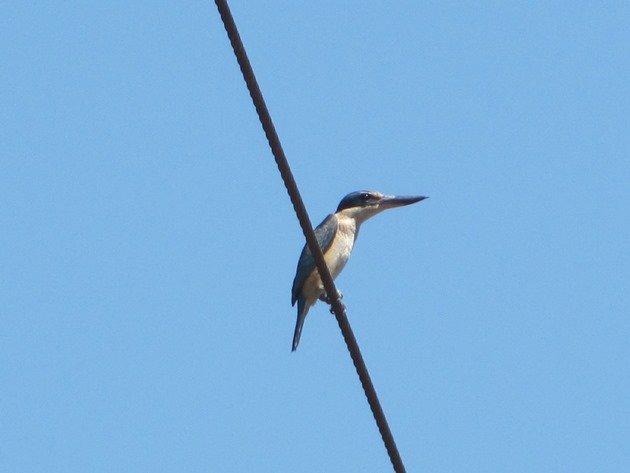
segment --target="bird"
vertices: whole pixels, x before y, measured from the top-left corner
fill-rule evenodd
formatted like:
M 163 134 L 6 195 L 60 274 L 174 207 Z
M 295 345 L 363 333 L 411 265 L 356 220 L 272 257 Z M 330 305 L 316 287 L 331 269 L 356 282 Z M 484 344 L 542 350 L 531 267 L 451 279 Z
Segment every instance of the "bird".
M 409 205 L 424 200 L 427 196 L 402 196 L 386 195 L 376 191 L 361 190 L 349 193 L 342 198 L 335 212 L 327 216 L 314 230 L 317 241 L 324 255 L 325 261 L 333 279 L 339 275 L 349 259 L 361 225 L 368 219 L 387 209 Z M 292 345 L 292 351 L 296 350 L 300 341 L 303 325 L 307 314 L 311 307 L 319 300 L 329 303 L 330 301 L 326 294 L 313 257 L 306 243 L 300 254 L 292 287 L 292 307 L 297 303 L 297 317 Z

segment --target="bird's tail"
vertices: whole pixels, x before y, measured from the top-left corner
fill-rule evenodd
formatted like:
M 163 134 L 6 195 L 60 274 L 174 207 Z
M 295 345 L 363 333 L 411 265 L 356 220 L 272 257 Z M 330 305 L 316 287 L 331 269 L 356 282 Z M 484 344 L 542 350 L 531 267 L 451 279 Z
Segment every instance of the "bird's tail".
M 297 305 L 297 317 L 293 340 L 292 345 L 292 351 L 296 350 L 300 340 L 302 329 L 309 307 L 304 297 L 302 296 L 298 298 Z

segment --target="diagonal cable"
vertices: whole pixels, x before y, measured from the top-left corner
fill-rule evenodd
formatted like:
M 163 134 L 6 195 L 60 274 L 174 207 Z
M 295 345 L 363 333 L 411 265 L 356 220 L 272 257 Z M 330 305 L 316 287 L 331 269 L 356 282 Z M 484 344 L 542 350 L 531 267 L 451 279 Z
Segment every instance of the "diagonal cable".
M 322 251 L 318 244 L 308 215 L 271 118 L 226 0 L 214 0 L 218 9 L 261 123 L 275 159 L 278 168 L 286 188 L 320 276 L 327 295 L 350 354 L 395 472 L 402 473 L 406 471 L 361 353 L 346 315 L 345 308 L 341 302 L 332 277 L 325 262 Z

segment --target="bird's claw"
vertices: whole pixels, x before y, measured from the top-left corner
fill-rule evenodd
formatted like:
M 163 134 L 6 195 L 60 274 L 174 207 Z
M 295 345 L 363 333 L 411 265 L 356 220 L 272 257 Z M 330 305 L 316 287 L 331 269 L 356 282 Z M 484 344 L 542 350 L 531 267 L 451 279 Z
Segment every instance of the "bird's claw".
M 329 305 L 332 303 L 332 299 L 329 298 L 327 294 L 323 294 L 319 296 L 319 299 Z M 343 299 L 343 294 L 338 290 L 337 289 L 337 293 L 339 300 Z

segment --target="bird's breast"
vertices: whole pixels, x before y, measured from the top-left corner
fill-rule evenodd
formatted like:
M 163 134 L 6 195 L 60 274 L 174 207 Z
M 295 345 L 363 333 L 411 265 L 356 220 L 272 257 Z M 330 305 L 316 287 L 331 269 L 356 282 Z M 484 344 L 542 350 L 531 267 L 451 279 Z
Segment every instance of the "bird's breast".
M 351 254 L 355 240 L 356 228 L 354 219 L 348 218 L 338 218 L 338 228 L 331 246 L 325 254 L 324 257 L 333 279 L 339 275 L 347 262 Z
M 354 219 L 337 215 L 337 230 L 330 246 L 324 254 L 324 259 L 334 280 L 339 275 L 347 262 L 351 254 L 356 236 L 357 227 Z M 319 296 L 324 293 L 323 284 L 315 267 L 305 281 L 301 291 L 303 295 L 307 298 L 307 304 L 312 305 Z

